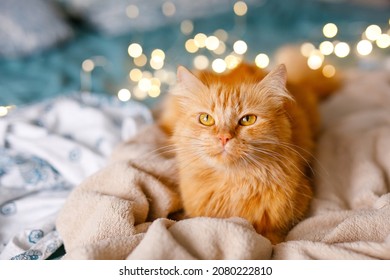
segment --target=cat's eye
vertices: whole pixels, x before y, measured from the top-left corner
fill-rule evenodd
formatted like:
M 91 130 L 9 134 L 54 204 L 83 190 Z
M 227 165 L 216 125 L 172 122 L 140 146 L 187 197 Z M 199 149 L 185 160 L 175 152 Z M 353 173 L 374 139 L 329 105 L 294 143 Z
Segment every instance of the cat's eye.
M 254 124 L 256 122 L 257 118 L 255 115 L 246 115 L 239 120 L 239 124 L 243 126 L 248 126 Z
M 204 125 L 207 126 L 211 126 L 215 124 L 215 122 L 213 118 L 213 117 L 206 113 L 201 113 L 199 116 L 199 122 Z

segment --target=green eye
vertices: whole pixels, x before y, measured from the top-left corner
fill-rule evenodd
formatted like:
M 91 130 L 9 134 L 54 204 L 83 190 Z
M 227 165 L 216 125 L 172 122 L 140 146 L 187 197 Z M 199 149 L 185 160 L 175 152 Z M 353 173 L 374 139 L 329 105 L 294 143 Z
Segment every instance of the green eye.
M 210 114 L 205 113 L 201 113 L 199 116 L 199 122 L 204 125 L 207 126 L 211 126 L 215 124 L 214 118 L 209 115 Z
M 239 124 L 243 126 L 247 126 L 251 125 L 255 123 L 257 119 L 257 116 L 253 115 L 247 115 L 243 117 L 239 120 Z

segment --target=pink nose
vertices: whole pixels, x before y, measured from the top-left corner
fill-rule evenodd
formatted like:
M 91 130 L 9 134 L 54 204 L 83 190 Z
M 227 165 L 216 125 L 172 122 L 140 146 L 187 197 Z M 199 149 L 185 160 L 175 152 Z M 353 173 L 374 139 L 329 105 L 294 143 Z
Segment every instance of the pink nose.
M 221 135 L 218 136 L 218 137 L 222 145 L 225 146 L 230 139 L 232 138 L 231 135 L 225 134 Z

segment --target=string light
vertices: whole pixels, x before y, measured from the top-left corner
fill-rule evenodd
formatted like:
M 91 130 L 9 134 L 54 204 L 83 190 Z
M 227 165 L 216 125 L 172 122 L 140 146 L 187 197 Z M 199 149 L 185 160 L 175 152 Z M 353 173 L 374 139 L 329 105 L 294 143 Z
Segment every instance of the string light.
M 310 69 L 315 70 L 319 69 L 322 65 L 324 59 L 323 55 L 320 51 L 316 50 L 313 50 L 309 57 L 307 61 L 307 65 L 308 65 Z
M 139 10 L 137 6 L 132 4 L 128 6 L 127 6 L 126 10 L 126 14 L 130 19 L 134 19 L 138 17 L 139 15 Z
M 133 60 L 135 65 L 139 67 L 145 66 L 147 62 L 147 56 L 145 54 L 141 54 L 140 56 L 134 58 Z
M 377 25 L 371 25 L 367 27 L 364 34 L 365 34 L 366 38 L 372 41 L 373 41 L 377 40 L 382 33 L 382 32 L 381 28 Z
M 222 73 L 226 70 L 227 66 L 225 61 L 223 59 L 217 58 L 219 59 L 215 59 L 212 63 L 212 69 L 217 73 Z
M 189 53 L 193 53 L 197 52 L 199 48 L 196 43 L 194 39 L 188 39 L 185 44 L 185 48 Z
M 220 42 L 218 38 L 215 36 L 210 36 L 208 37 L 207 37 L 205 41 L 205 45 L 207 49 L 212 51 L 216 50 L 219 46 Z
M 165 57 L 165 54 L 163 50 L 159 49 L 156 49 L 152 51 L 151 55 L 153 60 L 158 61 L 164 61 Z
M 142 90 L 137 86 L 136 85 L 133 89 L 133 93 L 135 98 L 139 100 L 144 100 L 147 96 L 147 92 Z
M 371 42 L 367 40 L 362 40 L 360 41 L 359 41 L 356 47 L 358 54 L 359 54 L 363 56 L 369 55 L 372 51 L 373 47 Z
M 234 43 L 233 48 L 234 52 L 241 55 L 246 53 L 247 49 L 247 45 L 244 41 L 240 40 L 239 40 Z
M 209 66 L 209 60 L 206 56 L 202 55 L 199 55 L 195 57 L 193 61 L 194 67 L 199 70 L 203 70 L 208 68 L 207 67 Z
M 162 11 L 165 16 L 169 17 L 173 16 L 176 12 L 176 7 L 173 2 L 168 1 L 166 2 L 162 5 Z
M 328 41 L 326 41 L 322 42 L 319 46 L 319 48 L 322 54 L 325 55 L 329 55 L 333 53 L 334 47 L 332 42 Z
M 350 52 L 350 48 L 348 44 L 344 42 L 338 42 L 335 46 L 334 51 L 336 56 L 343 58 L 347 56 Z
M 257 55 L 255 59 L 255 64 L 260 68 L 266 68 L 269 64 L 270 60 L 268 56 L 266 54 L 262 53 L 261 53 Z
M 332 38 L 336 36 L 338 32 L 338 30 L 337 26 L 333 23 L 326 23 L 323 28 L 323 32 L 324 36 L 328 38 Z
M 136 43 L 131 43 L 133 44 L 129 45 L 128 49 L 128 53 L 131 57 L 135 58 L 138 57 L 142 55 L 143 50 L 140 44 Z
M 82 66 L 83 71 L 87 72 L 91 72 L 93 71 L 95 67 L 95 63 L 91 59 L 87 59 L 83 61 Z
M 376 43 L 379 48 L 386 48 L 390 46 L 390 35 L 389 35 L 385 33 L 383 34 L 382 34 L 377 38 Z
M 234 4 L 233 8 L 234 12 L 237 16 L 244 16 L 247 12 L 248 8 L 246 3 L 242 1 L 238 1 Z
M 121 89 L 119 90 L 117 95 L 119 100 L 123 102 L 126 102 L 130 100 L 131 98 L 131 94 L 129 90 L 127 89 Z
M 181 32 L 185 35 L 189 35 L 193 32 L 194 28 L 194 26 L 192 22 L 193 21 L 187 20 L 185 20 L 181 22 L 180 28 Z
M 138 82 L 138 86 L 141 90 L 146 92 L 150 90 L 152 85 L 150 79 L 149 79 L 145 77 L 144 77 Z
M 306 57 L 309 57 L 311 53 L 315 48 L 316 47 L 312 44 L 308 42 L 301 44 L 300 50 L 301 54 Z
M 206 45 L 206 41 L 207 37 L 206 35 L 202 33 L 197 33 L 199 34 L 196 34 L 194 38 L 196 46 L 199 48 L 204 48 Z
M 157 98 L 160 94 L 161 92 L 160 87 L 156 85 L 152 85 L 150 89 L 148 91 L 148 95 L 153 98 Z
M 229 69 L 233 69 L 238 66 L 238 65 L 241 61 L 241 58 L 237 56 L 231 54 L 231 55 L 226 56 L 224 60 L 226 64 L 226 68 Z
M 141 70 L 136 68 L 135 68 L 130 71 L 129 76 L 130 80 L 135 81 L 133 82 L 137 82 L 140 81 L 143 75 Z
M 330 65 L 325 65 L 322 70 L 322 74 L 326 77 L 328 78 L 332 78 L 336 73 L 336 70 L 334 66 Z

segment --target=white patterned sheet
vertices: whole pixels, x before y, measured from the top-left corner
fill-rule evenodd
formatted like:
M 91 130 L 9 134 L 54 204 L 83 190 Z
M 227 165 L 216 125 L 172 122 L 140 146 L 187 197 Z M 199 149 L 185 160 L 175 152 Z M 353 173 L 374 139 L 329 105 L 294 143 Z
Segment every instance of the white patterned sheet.
M 133 102 L 123 103 L 112 97 L 76 93 L 73 95 L 54 99 L 16 109 L 5 118 L 0 118 L 0 259 L 47 259 L 62 245 L 62 241 L 55 228 L 55 221 L 57 214 L 71 190 L 87 177 L 104 166 L 113 148 L 119 143 L 133 136 L 144 125 L 152 122 L 152 116 L 148 108 L 138 103 Z

